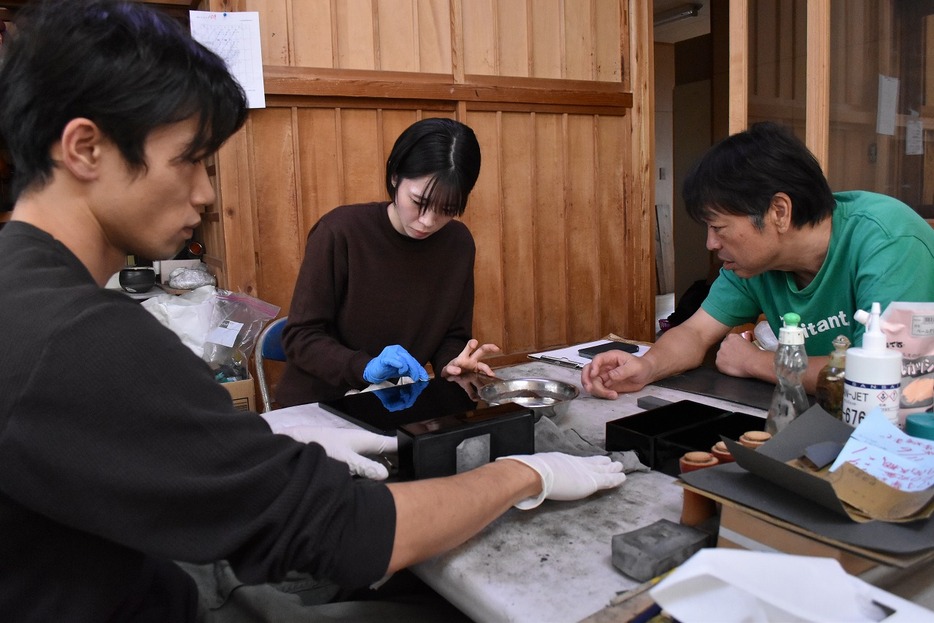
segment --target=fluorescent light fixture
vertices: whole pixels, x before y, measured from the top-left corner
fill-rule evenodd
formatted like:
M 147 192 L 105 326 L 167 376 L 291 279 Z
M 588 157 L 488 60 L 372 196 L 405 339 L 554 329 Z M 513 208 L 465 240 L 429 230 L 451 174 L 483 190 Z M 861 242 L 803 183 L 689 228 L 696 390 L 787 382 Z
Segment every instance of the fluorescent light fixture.
M 668 10 L 658 12 L 653 15 L 653 21 L 654 27 L 688 18 L 698 16 L 698 12 L 702 8 L 702 4 L 698 3 L 691 3 L 680 5 Z

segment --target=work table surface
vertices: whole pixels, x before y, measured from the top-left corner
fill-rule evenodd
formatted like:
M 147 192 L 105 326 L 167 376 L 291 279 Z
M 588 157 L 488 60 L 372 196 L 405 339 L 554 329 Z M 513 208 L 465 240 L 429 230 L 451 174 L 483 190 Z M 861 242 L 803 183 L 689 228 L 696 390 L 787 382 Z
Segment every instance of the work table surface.
M 676 522 L 680 519 L 682 490 L 671 477 L 656 471 L 630 473 L 624 485 L 575 502 L 546 501 L 534 511 L 511 510 L 461 547 L 417 566 L 413 572 L 472 618 L 484 622 L 507 621 L 564 622 L 581 620 L 606 607 L 617 594 L 640 585 L 611 565 L 611 537 L 651 524 L 662 518 Z M 602 448 L 605 444 L 605 423 L 643 410 L 636 404 L 640 397 L 652 396 L 669 401 L 690 400 L 765 417 L 763 411 L 679 391 L 650 386 L 639 392 L 623 395 L 613 401 L 593 397 L 582 390 L 581 396 L 570 403 L 567 413 L 554 421 L 563 430 L 573 430 L 586 440 Z M 496 371 L 503 378 L 550 378 L 580 385 L 580 371 L 537 361 Z
M 485 622 L 508 621 L 560 622 L 579 621 L 606 607 L 616 595 L 640 584 L 614 568 L 611 561 L 611 537 L 651 524 L 662 518 L 677 522 L 680 517 L 682 490 L 671 477 L 655 472 L 632 472 L 621 487 L 574 502 L 546 501 L 536 509 L 525 511 L 511 509 L 462 546 L 412 568 L 418 576 L 473 619 Z M 754 408 L 670 389 L 651 386 L 613 401 L 593 397 L 582 390 L 580 397 L 571 402 L 566 413 L 553 421 L 561 430 L 572 430 L 595 446 L 604 447 L 606 422 L 643 411 L 636 402 L 646 395 L 669 401 L 689 400 L 764 417 L 765 412 Z M 580 386 L 580 371 L 535 361 L 497 370 L 500 378 L 551 378 Z M 264 414 L 287 423 L 291 417 L 298 423 L 319 422 L 353 426 L 315 405 L 305 405 Z

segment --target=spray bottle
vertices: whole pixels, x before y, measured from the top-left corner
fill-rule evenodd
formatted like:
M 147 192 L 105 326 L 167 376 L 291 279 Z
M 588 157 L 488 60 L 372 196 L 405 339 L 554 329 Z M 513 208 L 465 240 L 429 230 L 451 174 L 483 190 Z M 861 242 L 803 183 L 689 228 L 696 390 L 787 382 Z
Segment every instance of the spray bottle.
M 867 326 L 863 335 L 861 348 L 855 347 L 847 350 L 844 376 L 843 421 L 856 428 L 870 411 L 880 408 L 888 419 L 897 427 L 900 398 L 902 367 L 902 355 L 900 351 L 886 347 L 886 337 L 880 326 L 881 305 L 877 302 L 873 302 L 870 313 L 857 309 L 853 319 Z

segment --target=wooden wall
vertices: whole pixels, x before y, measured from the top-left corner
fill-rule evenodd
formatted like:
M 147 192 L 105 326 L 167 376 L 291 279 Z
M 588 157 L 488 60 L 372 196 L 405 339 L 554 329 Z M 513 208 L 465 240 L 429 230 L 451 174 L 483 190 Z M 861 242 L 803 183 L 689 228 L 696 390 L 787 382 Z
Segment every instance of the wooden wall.
M 215 172 L 220 197 L 204 219 L 208 259 L 226 287 L 249 293 L 288 309 L 308 230 L 321 215 L 340 204 L 385 199 L 383 180 L 386 157 L 400 131 L 419 118 L 437 116 L 456 118 L 470 125 L 478 135 L 483 159 L 480 177 L 463 218 L 477 242 L 475 337 L 499 344 L 507 357 L 601 337 L 610 331 L 640 339 L 654 338 L 654 210 L 651 184 L 651 2 L 639 0 L 206 0 L 208 10 L 252 10 L 260 13 L 267 108 L 252 111 L 248 123 L 217 155 Z

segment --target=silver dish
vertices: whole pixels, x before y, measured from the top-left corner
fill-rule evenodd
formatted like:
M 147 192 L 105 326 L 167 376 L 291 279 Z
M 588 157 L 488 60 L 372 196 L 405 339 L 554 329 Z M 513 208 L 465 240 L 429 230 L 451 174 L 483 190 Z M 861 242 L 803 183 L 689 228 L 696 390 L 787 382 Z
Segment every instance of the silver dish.
M 579 389 L 575 386 L 565 382 L 548 379 L 534 378 L 503 380 L 492 382 L 479 389 L 479 397 L 490 405 L 495 405 L 510 402 L 532 409 L 536 416 L 536 420 L 543 415 L 550 418 L 554 418 L 563 415 L 567 411 L 569 403 L 579 395 Z

